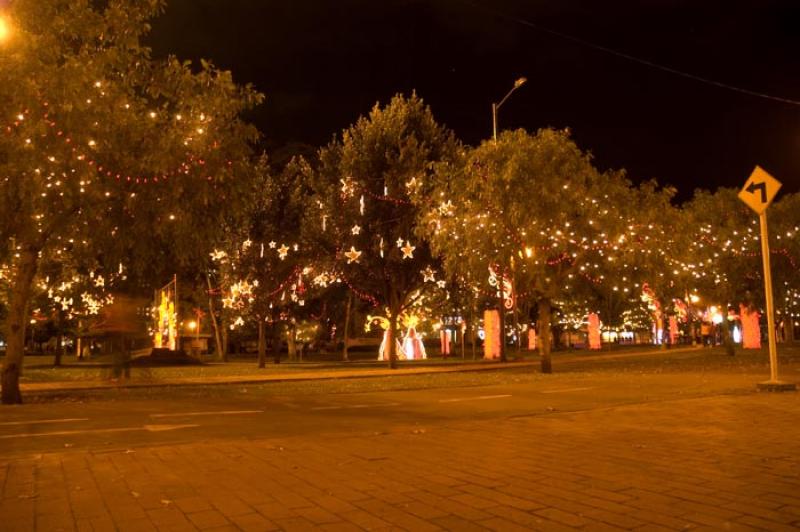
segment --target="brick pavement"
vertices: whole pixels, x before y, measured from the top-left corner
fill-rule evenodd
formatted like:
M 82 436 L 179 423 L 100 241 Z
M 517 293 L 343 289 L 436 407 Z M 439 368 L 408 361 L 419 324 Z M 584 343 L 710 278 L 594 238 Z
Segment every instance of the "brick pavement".
M 330 435 L 250 441 L 235 439 L 107 452 L 73 451 L 0 461 L 0 531 L 112 530 L 430 530 L 728 530 L 796 530 L 800 525 L 800 402 L 797 394 L 775 395 L 749 393 L 488 421 L 457 422 L 441 426 L 410 425 L 379 433 Z

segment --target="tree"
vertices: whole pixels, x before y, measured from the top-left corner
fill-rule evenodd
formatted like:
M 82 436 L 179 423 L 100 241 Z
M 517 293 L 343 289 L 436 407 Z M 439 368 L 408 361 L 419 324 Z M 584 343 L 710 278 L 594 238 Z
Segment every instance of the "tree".
M 542 372 L 551 372 L 550 344 L 551 312 L 554 304 L 590 297 L 593 286 L 604 285 L 627 292 L 632 276 L 622 257 L 632 249 L 638 249 L 642 230 L 637 213 L 631 205 L 652 191 L 632 187 L 621 172 L 600 172 L 592 165 L 590 156 L 582 152 L 569 137 L 569 132 L 544 129 L 532 135 L 522 130 L 503 133 L 496 142 L 488 141 L 467 153 L 464 159 L 456 164 L 438 166 L 439 178 L 432 194 L 438 203 L 423 211 L 421 225 L 435 252 L 441 254 L 447 271 L 465 278 L 488 281 L 490 269 L 512 279 L 517 298 L 530 298 L 537 308 Z
M 280 340 L 276 333 L 279 323 L 285 323 L 290 358 L 295 359 L 295 343 L 296 321 L 305 305 L 307 294 L 307 277 L 314 269 L 305 265 L 311 260 L 300 242 L 300 225 L 308 200 L 308 188 L 302 179 L 311 172 L 303 159 L 292 159 L 282 171 L 274 174 L 267 171 L 265 162 L 260 165 L 262 171 L 244 222 L 228 232 L 226 247 L 213 251 L 212 256 L 217 264 L 217 276 L 222 282 L 223 306 L 234 314 L 232 323 L 244 325 L 245 318 L 255 320 L 258 330 L 258 365 L 263 368 L 266 362 L 266 323 L 272 324 L 274 363 L 280 362 Z
M 693 228 L 693 241 L 684 258 L 684 269 L 690 272 L 700 292 L 728 309 L 732 307 L 738 309 L 740 304 L 750 307 L 761 307 L 765 300 L 759 223 L 758 218 L 737 196 L 738 190 L 722 188 L 713 193 L 699 190 L 683 209 L 689 225 Z M 798 210 L 800 199 L 797 194 L 787 194 L 770 207 L 769 215 L 770 225 L 769 234 L 774 296 L 777 312 L 791 318 L 799 279 L 800 253 L 797 236 L 800 225 Z M 723 339 L 729 354 L 734 355 L 734 345 L 724 326 Z
M 453 134 L 437 123 L 430 110 L 418 96 L 395 96 L 386 107 L 375 106 L 368 117 L 363 117 L 320 151 L 320 162 L 315 181 L 315 200 L 319 208 L 315 216 L 306 225 L 306 232 L 315 234 L 319 247 L 329 259 L 329 269 L 348 286 L 356 296 L 387 313 L 386 357 L 391 368 L 396 366 L 395 342 L 398 317 L 428 292 L 437 289 L 436 266 L 426 241 L 415 236 L 418 208 L 411 198 L 428 196 L 433 186 L 432 173 L 433 163 L 452 159 L 459 148 Z
M 131 284 L 204 259 L 217 237 L 216 229 L 230 210 L 235 209 L 249 174 L 250 144 L 257 132 L 239 119 L 240 113 L 258 103 L 262 96 L 233 82 L 231 74 L 203 61 L 198 69 L 172 58 L 157 62 L 139 41 L 149 28 L 148 21 L 163 9 L 162 0 L 111 0 L 101 3 L 65 0 L 16 0 L 10 7 L 9 14 L 15 36 L 0 53 L 0 101 L 8 113 L 2 125 L 5 132 L 0 139 L 0 215 L 5 241 L 9 243 L 11 287 L 6 325 L 7 352 L 2 371 L 2 402 L 20 402 L 19 384 L 27 313 L 39 265 L 59 254 L 88 257 L 114 271 L 119 264 L 128 270 Z

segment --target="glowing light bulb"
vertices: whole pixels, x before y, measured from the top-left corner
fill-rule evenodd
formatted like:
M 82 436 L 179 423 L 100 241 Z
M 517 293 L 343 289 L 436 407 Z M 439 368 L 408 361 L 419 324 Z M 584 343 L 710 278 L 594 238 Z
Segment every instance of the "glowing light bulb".
M 11 34 L 11 29 L 9 24 L 5 17 L 0 17 L 0 42 L 4 42 L 8 40 Z

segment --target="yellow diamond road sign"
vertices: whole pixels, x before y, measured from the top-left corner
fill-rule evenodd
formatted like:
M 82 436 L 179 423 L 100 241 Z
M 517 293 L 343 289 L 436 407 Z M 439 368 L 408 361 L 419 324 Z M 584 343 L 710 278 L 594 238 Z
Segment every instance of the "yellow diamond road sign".
M 765 211 L 770 204 L 782 185 L 782 184 L 760 167 L 756 167 L 739 193 L 738 197 L 759 215 Z

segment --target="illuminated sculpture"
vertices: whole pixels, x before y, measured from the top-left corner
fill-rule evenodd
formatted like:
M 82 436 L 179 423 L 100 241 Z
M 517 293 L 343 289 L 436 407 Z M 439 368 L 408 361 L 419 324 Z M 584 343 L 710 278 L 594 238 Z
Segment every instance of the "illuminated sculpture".
M 643 283 L 642 290 L 641 300 L 647 304 L 648 308 L 652 313 L 654 322 L 653 327 L 653 343 L 658 344 L 662 344 L 663 324 L 663 319 L 661 305 L 654 292 L 650 287 L 648 283 Z
M 678 329 L 678 320 L 676 316 L 672 315 L 673 316 L 669 316 L 669 328 L 670 344 L 672 345 L 676 344 L 679 332 Z
M 494 267 L 489 266 L 489 284 L 493 287 L 498 288 L 498 296 L 501 289 L 505 308 L 509 310 L 513 308 L 515 295 L 513 293 L 513 285 L 509 277 L 503 274 L 502 283 L 499 279 Z
M 175 350 L 177 346 L 177 314 L 175 311 L 175 302 L 171 299 L 175 292 L 169 291 L 169 285 L 160 291 L 160 300 L 156 310 L 157 314 L 154 338 L 154 348 L 165 348 L 171 350 Z
M 369 331 L 372 325 L 378 325 L 384 330 L 381 343 L 379 347 L 378 360 L 384 361 L 388 359 L 388 340 L 390 323 L 388 318 L 384 316 L 376 316 L 368 315 L 365 330 Z M 409 358 L 405 347 L 408 343 L 409 339 L 409 335 L 413 330 L 413 338 L 416 338 L 416 332 L 411 325 L 402 344 L 399 340 L 395 338 L 395 343 L 396 355 L 398 360 L 405 360 Z M 416 324 L 416 319 L 411 319 L 402 314 L 399 319 L 405 324 L 409 323 Z M 419 358 L 425 358 L 424 349 L 422 345 L 422 356 Z M 417 339 L 421 347 L 423 342 Z
M 408 328 L 403 344 L 403 351 L 405 354 L 407 360 L 419 360 L 427 358 L 423 342 L 421 340 L 418 336 L 414 327 L 412 326 Z
M 445 357 L 449 356 L 451 353 L 451 348 L 452 332 L 448 329 L 442 328 L 440 331 L 440 348 L 442 356 Z

